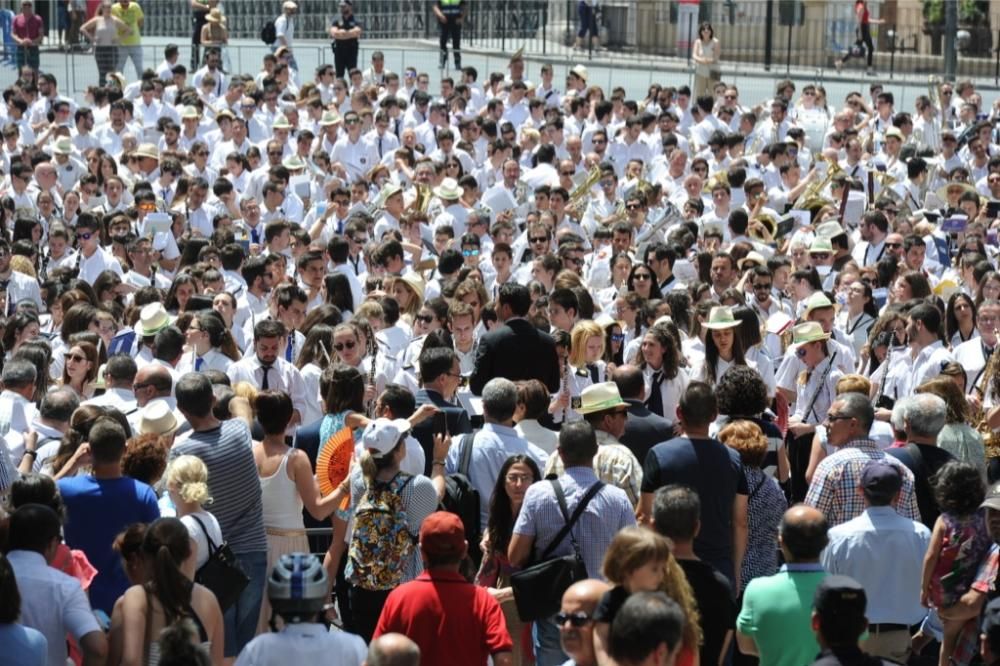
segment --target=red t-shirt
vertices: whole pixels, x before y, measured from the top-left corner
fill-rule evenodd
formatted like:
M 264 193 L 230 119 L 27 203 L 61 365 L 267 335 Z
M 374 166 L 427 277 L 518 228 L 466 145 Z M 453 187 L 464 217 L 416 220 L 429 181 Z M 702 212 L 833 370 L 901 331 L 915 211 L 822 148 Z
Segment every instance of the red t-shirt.
M 444 571 L 424 572 L 413 581 L 402 585 L 391 592 L 383 608 L 374 637 L 393 632 L 404 634 L 417 643 L 421 651 L 421 662 L 429 664 L 460 664 L 464 666 L 485 666 L 490 655 L 512 651 L 512 643 L 500 605 L 484 588 L 468 583 L 459 573 Z
M 23 14 L 19 14 L 13 19 L 12 30 L 13 34 L 22 39 L 28 39 L 35 40 L 42 34 L 43 26 L 43 22 L 40 15 L 34 14 L 29 18 Z

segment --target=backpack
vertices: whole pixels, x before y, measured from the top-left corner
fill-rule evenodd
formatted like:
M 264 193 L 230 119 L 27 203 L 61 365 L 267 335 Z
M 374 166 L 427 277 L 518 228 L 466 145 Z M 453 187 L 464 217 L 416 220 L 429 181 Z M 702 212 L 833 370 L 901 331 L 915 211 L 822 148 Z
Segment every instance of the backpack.
M 275 19 L 268 19 L 262 27 L 260 33 L 260 38 L 264 43 L 270 45 L 277 41 L 277 35 L 275 25 Z
M 456 514 L 461 519 L 465 529 L 466 539 L 470 545 L 468 554 L 475 558 L 475 554 L 480 552 L 478 546 L 481 532 L 480 515 L 480 493 L 473 485 L 469 476 L 469 469 L 471 461 L 473 444 L 478 430 L 474 430 L 462 438 L 462 442 L 459 454 L 459 467 L 456 473 L 448 475 L 445 480 L 445 493 L 440 505 L 440 509 Z
M 356 508 L 354 533 L 350 543 L 348 557 L 353 569 L 351 582 L 358 587 L 373 591 L 393 589 L 404 582 L 405 570 L 415 550 L 415 539 L 409 530 L 402 492 L 414 476 L 400 472 L 388 482 L 371 481 Z

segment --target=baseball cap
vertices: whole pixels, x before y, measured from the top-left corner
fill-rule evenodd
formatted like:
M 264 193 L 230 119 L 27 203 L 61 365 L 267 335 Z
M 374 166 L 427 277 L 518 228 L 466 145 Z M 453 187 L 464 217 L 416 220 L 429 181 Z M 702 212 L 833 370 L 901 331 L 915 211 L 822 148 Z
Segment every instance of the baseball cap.
M 879 461 L 875 461 L 867 464 L 862 471 L 860 484 L 867 494 L 884 498 L 891 497 L 902 488 L 902 476 L 897 468 L 887 463 Z
M 862 585 L 852 578 L 840 575 L 830 575 L 823 579 L 818 586 L 814 596 L 814 608 L 819 615 L 825 618 L 836 620 L 838 624 L 858 622 L 864 620 L 866 607 L 866 594 Z
M 378 418 L 368 424 L 362 434 L 362 443 L 365 448 L 373 452 L 373 457 L 379 458 L 387 454 L 395 448 L 402 436 L 411 430 L 409 420 L 397 419 Z
M 419 536 L 421 547 L 427 554 L 441 557 L 456 556 L 461 557 L 465 555 L 467 550 L 464 526 L 459 517 L 454 513 L 443 511 L 431 513 L 421 524 Z
M 1000 511 L 1000 483 L 996 483 L 989 487 L 984 502 L 979 506 L 982 508 L 988 508 Z

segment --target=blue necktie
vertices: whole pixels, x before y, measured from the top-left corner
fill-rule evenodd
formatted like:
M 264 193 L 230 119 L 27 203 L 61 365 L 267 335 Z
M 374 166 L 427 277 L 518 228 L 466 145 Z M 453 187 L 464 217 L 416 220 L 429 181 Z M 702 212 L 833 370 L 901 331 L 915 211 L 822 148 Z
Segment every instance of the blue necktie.
M 286 346 L 286 351 L 285 353 L 286 361 L 293 362 L 294 340 L 290 338 L 289 342 Z
M 201 371 L 202 367 L 204 363 L 204 359 L 200 357 L 196 357 L 195 362 L 195 371 Z
M 259 232 L 257 228 L 250 229 L 251 241 L 255 244 L 260 244 L 260 236 Z

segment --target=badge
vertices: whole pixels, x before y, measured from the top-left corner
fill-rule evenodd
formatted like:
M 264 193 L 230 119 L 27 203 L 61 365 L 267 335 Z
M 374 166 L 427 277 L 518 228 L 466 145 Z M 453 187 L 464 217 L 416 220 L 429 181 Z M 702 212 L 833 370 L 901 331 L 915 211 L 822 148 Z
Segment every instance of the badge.
M 579 396 L 573 396 L 570 401 L 572 409 L 576 410 L 580 408 L 582 404 L 582 398 Z

